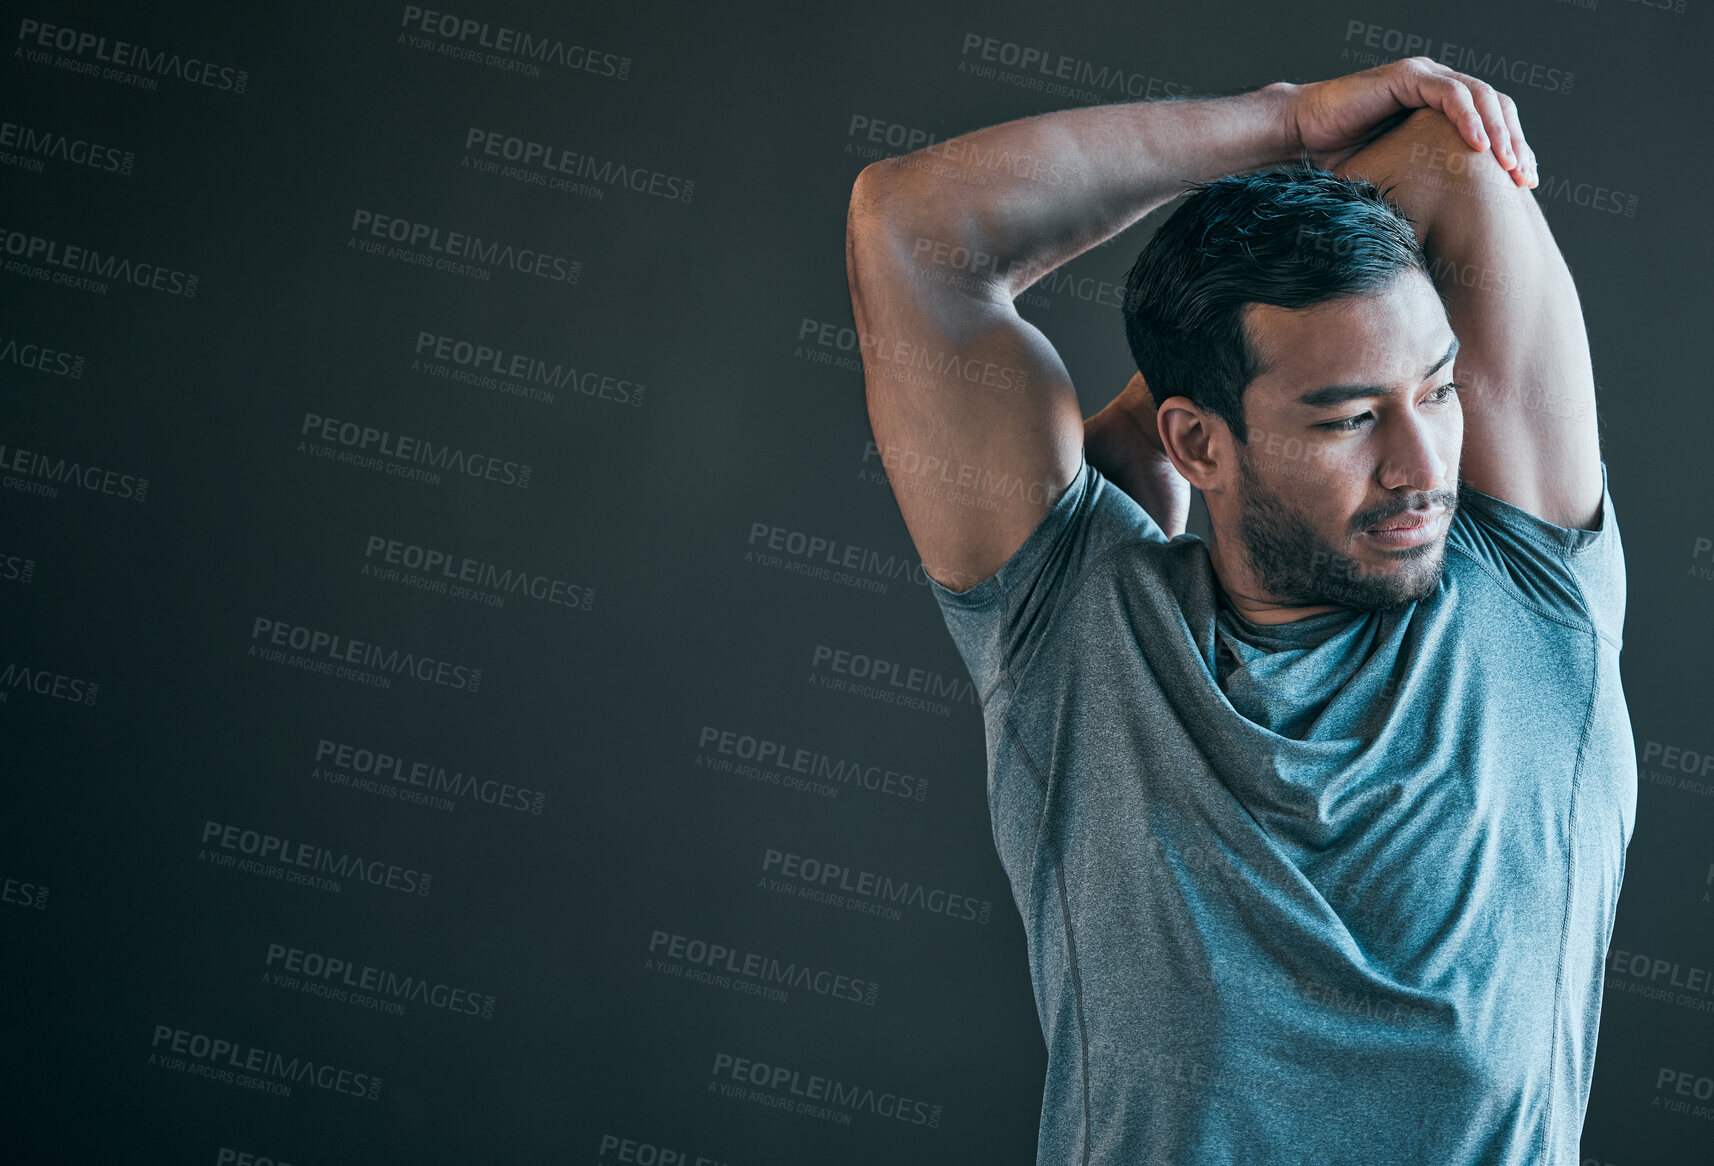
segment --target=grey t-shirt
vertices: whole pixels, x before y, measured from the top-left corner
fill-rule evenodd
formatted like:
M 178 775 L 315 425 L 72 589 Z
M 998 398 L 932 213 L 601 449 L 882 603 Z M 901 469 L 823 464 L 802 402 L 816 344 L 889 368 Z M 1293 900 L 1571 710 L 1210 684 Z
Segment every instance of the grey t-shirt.
M 1626 590 L 1622 549 L 1605 473 L 1600 531 L 1558 528 L 1500 500 L 1465 488 L 1448 532 L 1444 574 L 1433 596 L 1389 613 L 1340 610 L 1269 628 L 1250 623 L 1224 603 L 1203 541 L 1188 533 L 1170 541 L 1145 511 L 1088 464 L 1000 572 L 964 593 L 930 585 L 983 702 L 993 836 L 1026 930 L 1035 998 L 1049 1057 L 1038 1148 L 1039 1162 L 1202 1166 L 1288 1164 L 1574 1165 L 1592 1075 L 1606 949 L 1636 813 L 1636 758 L 1618 668 Z

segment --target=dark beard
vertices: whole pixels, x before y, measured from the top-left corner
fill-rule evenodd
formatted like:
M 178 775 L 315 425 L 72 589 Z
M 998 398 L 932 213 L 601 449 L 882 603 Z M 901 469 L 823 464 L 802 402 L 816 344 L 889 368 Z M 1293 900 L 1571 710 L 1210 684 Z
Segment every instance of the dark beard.
M 1332 548 L 1303 518 L 1260 482 L 1242 453 L 1237 467 L 1245 495 L 1241 502 L 1239 532 L 1251 569 L 1262 588 L 1288 606 L 1336 605 L 1342 607 L 1376 611 L 1397 608 L 1429 596 L 1437 588 L 1444 564 L 1445 534 L 1431 542 L 1389 552 L 1390 571 L 1366 571 L 1361 562 Z M 1411 501 L 1445 505 L 1449 521 L 1458 502 L 1455 491 L 1432 491 Z M 1401 514 L 1406 507 L 1395 507 L 1388 512 L 1359 514 L 1354 525 L 1363 530 Z

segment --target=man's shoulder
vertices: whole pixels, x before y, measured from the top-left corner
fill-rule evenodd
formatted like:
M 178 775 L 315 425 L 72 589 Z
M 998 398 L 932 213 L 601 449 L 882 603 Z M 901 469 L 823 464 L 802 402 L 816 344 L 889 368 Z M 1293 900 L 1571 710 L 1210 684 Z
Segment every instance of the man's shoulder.
M 931 587 L 952 638 L 984 697 L 995 692 L 1004 677 L 1018 686 L 1046 646 L 1048 656 L 1087 653 L 1092 647 L 1119 646 L 1154 636 L 1149 627 L 1183 628 L 1182 605 L 1202 603 L 1212 610 L 1212 574 L 1205 545 L 1195 536 L 1181 535 L 1171 541 L 1140 504 L 1086 462 L 1072 483 L 1015 555 L 993 575 L 965 592 Z
M 1511 503 L 1461 484 L 1458 504 L 1446 540 L 1446 570 L 1454 576 L 1485 577 L 1520 611 L 1597 632 L 1617 645 L 1621 642 L 1625 597 L 1624 556 L 1617 515 L 1606 486 L 1606 467 L 1603 463 L 1603 496 L 1596 526 L 1587 529 L 1559 527 Z

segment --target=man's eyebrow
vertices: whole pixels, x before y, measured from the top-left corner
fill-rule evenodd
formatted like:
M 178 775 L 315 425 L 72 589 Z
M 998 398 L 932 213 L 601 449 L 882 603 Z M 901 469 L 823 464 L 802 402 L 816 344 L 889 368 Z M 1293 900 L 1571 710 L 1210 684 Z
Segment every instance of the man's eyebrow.
M 1387 386 L 1347 384 L 1326 386 L 1308 391 L 1296 398 L 1299 404 L 1317 407 L 1337 405 L 1354 399 L 1388 395 L 1391 391 Z M 1460 341 L 1455 335 L 1445 354 L 1424 373 L 1422 379 L 1426 380 L 1434 375 L 1457 355 L 1460 348 Z

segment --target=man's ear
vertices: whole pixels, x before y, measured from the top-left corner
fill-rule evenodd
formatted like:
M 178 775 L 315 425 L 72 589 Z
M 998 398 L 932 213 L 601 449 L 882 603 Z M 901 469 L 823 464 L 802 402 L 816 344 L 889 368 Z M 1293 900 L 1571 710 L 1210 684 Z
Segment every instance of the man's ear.
M 1203 410 L 1185 396 L 1175 396 L 1161 402 L 1158 413 L 1158 423 L 1163 448 L 1177 470 L 1193 487 L 1206 493 L 1217 492 L 1223 488 L 1230 465 L 1234 440 L 1224 419 Z

